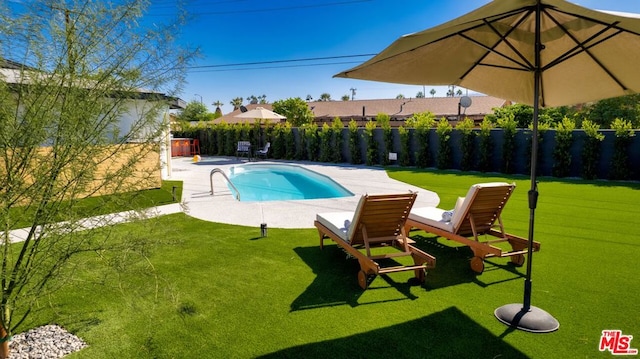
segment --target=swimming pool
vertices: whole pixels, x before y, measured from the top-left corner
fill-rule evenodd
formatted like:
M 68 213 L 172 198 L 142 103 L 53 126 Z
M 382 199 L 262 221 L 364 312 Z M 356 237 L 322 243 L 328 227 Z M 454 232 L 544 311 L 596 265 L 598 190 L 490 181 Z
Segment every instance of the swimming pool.
M 277 164 L 251 164 L 249 165 L 235 166 L 230 169 L 230 180 L 240 193 L 240 201 L 264 201 L 297 200 L 344 197 L 353 196 L 352 193 L 330 178 L 326 176 L 297 165 Z M 231 191 L 235 193 L 234 189 L 229 185 Z

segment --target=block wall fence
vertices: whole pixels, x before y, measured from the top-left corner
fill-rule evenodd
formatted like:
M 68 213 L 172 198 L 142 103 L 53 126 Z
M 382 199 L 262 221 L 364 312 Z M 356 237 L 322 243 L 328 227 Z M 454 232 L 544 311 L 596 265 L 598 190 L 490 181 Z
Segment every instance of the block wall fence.
M 518 129 L 515 138 L 515 152 L 512 158 L 513 164 L 511 174 L 529 175 L 531 130 Z M 614 144 L 616 136 L 614 130 L 599 130 L 604 137 L 600 144 L 600 154 L 597 166 L 596 175 L 598 179 L 609 179 L 614 155 Z M 556 130 L 548 130 L 541 134 L 538 163 L 538 175 L 545 176 L 552 176 L 552 170 L 554 163 L 553 154 L 556 143 L 555 138 Z M 573 141 L 570 149 L 571 161 L 567 177 L 581 177 L 583 169 L 582 152 L 586 136 L 583 130 L 573 130 Z M 491 136 L 493 145 L 488 172 L 501 172 L 502 168 L 504 135 L 502 129 L 491 129 Z M 630 180 L 640 180 L 640 140 L 639 131 L 635 131 L 635 136 L 632 137 L 627 151 Z M 462 133 L 454 129 L 450 135 L 451 159 L 446 169 L 461 169 L 462 154 L 461 149 Z M 208 145 L 206 141 L 215 141 L 214 137 L 207 133 L 208 129 L 199 129 L 195 133 L 187 134 L 200 139 L 203 155 L 221 155 L 220 151 L 212 154 L 213 145 Z M 429 133 L 429 151 L 431 160 L 427 167 L 435 167 L 439 149 L 439 139 L 435 129 L 431 129 Z M 349 142 L 350 132 L 346 127 L 341 133 L 341 162 L 352 163 Z M 379 157 L 375 163 L 381 164 L 386 153 L 382 128 L 376 128 L 373 132 L 373 138 L 377 145 Z M 410 137 L 410 149 L 409 154 L 411 166 L 416 166 L 416 154 L 420 147 L 415 129 L 409 129 Z M 474 135 L 473 158 L 471 170 L 478 170 L 478 164 L 480 156 L 480 136 Z M 359 129 L 361 158 L 364 164 L 367 157 L 367 142 L 364 129 Z M 393 147 L 389 152 L 397 152 L 400 159 L 401 145 L 398 129 L 392 128 Z M 293 127 L 292 132 L 297 147 L 300 143 L 300 131 Z M 263 134 L 259 148 L 268 140 L 273 143 L 274 139 L 266 139 Z M 389 165 L 399 165 L 399 161 L 391 161 Z M 478 134 L 479 130 L 473 132 Z

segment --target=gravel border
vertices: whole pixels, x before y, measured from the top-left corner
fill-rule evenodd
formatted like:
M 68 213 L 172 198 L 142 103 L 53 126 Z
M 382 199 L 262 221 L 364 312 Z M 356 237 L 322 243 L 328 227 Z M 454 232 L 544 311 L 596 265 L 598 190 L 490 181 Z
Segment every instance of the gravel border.
M 65 329 L 57 325 L 45 325 L 13 336 L 9 344 L 10 350 L 9 359 L 30 359 L 34 358 L 43 359 L 54 359 L 61 358 L 68 354 L 75 352 L 87 347 L 87 344 L 81 339 L 65 330 Z

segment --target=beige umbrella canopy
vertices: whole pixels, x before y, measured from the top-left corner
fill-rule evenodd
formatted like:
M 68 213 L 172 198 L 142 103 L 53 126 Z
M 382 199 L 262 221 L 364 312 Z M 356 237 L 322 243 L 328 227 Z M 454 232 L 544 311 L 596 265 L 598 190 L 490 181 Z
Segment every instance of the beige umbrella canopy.
M 560 327 L 557 320 L 540 308 L 531 306 L 531 276 L 535 210 L 538 196 L 536 174 L 538 135 L 538 115 L 539 107 L 569 105 L 640 92 L 640 72 L 636 68 L 640 60 L 640 19 L 638 15 L 595 11 L 560 0 L 496 0 L 456 19 L 430 29 L 401 37 L 379 54 L 361 65 L 336 75 L 341 77 L 420 85 L 456 85 L 493 96 L 532 105 L 534 109 L 532 137 L 529 240 L 527 268 L 523 304 L 509 304 L 496 309 L 495 315 L 502 322 L 516 328 L 534 332 L 550 332 Z
M 286 119 L 286 117 L 284 116 L 269 110 L 262 107 L 256 107 L 255 109 L 249 110 L 240 114 L 234 117 L 240 118 L 261 119 Z
M 341 77 L 420 85 L 456 85 L 493 96 L 531 105 L 534 104 L 534 72 L 538 67 L 541 73 L 540 106 L 547 107 L 575 104 L 640 92 L 640 71 L 636 70 L 640 59 L 640 20 L 633 14 L 607 13 L 587 9 L 562 0 L 496 0 L 461 17 L 427 30 L 403 36 L 370 60 L 335 76 Z M 535 51 L 536 24 L 540 26 L 541 52 Z M 536 65 L 535 55 L 540 53 L 540 64 Z M 540 23 L 536 16 L 539 5 Z

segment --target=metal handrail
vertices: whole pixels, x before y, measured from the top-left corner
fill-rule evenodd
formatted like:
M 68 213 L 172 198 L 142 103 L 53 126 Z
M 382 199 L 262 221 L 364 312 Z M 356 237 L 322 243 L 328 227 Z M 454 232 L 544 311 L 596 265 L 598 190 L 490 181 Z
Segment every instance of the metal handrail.
M 231 187 L 235 190 L 236 194 L 236 198 L 239 202 L 240 200 L 240 193 L 236 187 L 233 184 L 224 172 L 224 171 L 219 168 L 214 168 L 210 173 L 210 177 L 211 195 L 214 195 L 213 182 L 213 177 L 214 173 L 219 173 L 224 177 Z

